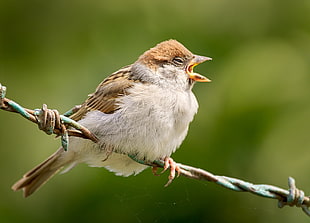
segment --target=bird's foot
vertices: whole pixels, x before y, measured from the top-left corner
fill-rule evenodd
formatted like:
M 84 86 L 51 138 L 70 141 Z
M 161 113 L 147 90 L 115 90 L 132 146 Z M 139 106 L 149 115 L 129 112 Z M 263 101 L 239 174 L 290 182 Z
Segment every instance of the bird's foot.
M 176 175 L 176 171 L 177 172 L 177 176 L 178 178 L 181 172 L 181 169 L 173 159 L 169 157 L 165 157 L 163 161 L 164 162 L 163 171 L 162 171 L 158 174 L 157 172 L 158 168 L 157 166 L 153 166 L 152 169 L 152 173 L 156 176 L 158 176 L 163 173 L 169 168 L 170 168 L 170 173 L 168 178 L 168 182 L 165 185 L 165 187 L 169 186 L 172 182 Z M 145 160 L 140 160 L 136 158 L 136 157 L 132 155 L 128 155 L 129 157 L 140 164 L 148 165 L 150 164 L 144 161 Z M 156 163 L 156 161 L 152 162 L 155 163 Z
M 166 157 L 164 160 L 164 165 L 163 169 L 164 168 L 162 172 L 161 173 L 165 172 L 170 166 L 170 173 L 168 178 L 168 182 L 165 185 L 165 187 L 169 186 L 172 182 L 176 175 L 176 171 L 177 172 L 177 176 L 178 178 L 181 172 L 181 169 L 173 159 L 169 157 Z

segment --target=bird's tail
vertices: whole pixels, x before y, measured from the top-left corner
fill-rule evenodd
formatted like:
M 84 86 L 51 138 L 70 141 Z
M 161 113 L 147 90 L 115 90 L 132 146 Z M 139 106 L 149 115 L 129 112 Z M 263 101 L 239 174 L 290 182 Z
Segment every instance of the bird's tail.
M 63 159 L 63 155 L 64 151 L 62 147 L 53 154 L 43 162 L 28 172 L 18 181 L 12 186 L 12 190 L 16 191 L 19 190 L 23 189 L 24 193 L 24 197 L 27 197 L 33 193 L 41 186 L 45 183 L 54 175 L 64 166 L 68 163 Z

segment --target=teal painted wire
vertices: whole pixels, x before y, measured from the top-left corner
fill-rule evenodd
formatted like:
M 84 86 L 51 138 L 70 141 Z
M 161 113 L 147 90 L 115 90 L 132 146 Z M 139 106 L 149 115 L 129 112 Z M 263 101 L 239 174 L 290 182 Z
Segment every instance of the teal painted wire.
M 80 130 L 84 127 L 81 125 L 77 122 L 63 115 L 60 115 L 60 117 L 64 124 L 68 124 L 76 129 Z
M 8 103 L 13 109 L 24 117 L 28 119 L 31 119 L 31 117 L 28 112 L 26 112 L 24 108 L 18 104 L 13 101 L 9 101 Z
M 181 174 L 187 177 L 214 182 L 219 185 L 228 189 L 241 192 L 250 192 L 259 196 L 270 198 L 279 199 L 278 207 L 282 207 L 286 205 L 293 206 L 301 207 L 304 212 L 310 217 L 310 212 L 309 208 L 310 204 L 309 197 L 305 197 L 303 191 L 297 189 L 295 185 L 295 180 L 290 177 L 288 181 L 290 190 L 285 190 L 281 188 L 270 185 L 260 184 L 256 185 L 239 179 L 223 176 L 217 176 L 204 170 L 181 164 L 177 164 L 181 169 Z M 80 124 L 73 120 L 67 117 L 74 113 L 73 109 L 60 116 L 63 123 L 68 124 L 77 129 L 80 130 L 84 127 L 80 125 Z M 29 120 L 32 120 L 32 116 L 21 106 L 13 101 L 9 100 L 7 103 L 17 112 Z M 153 166 L 163 167 L 165 163 L 161 160 L 157 160 L 152 162 L 147 162 L 143 160 L 138 159 L 133 155 L 127 155 L 132 159 L 138 163 Z M 68 147 L 69 141 L 68 132 L 64 131 L 61 137 L 61 141 L 62 147 L 66 150 Z M 4 99 L 6 92 L 6 87 L 0 84 L 0 99 Z M 50 124 L 49 129 L 43 129 L 49 133 L 54 131 L 54 125 Z M 35 110 L 34 114 L 38 115 L 41 114 L 42 110 Z M 2 100 L 0 104 L 4 102 Z

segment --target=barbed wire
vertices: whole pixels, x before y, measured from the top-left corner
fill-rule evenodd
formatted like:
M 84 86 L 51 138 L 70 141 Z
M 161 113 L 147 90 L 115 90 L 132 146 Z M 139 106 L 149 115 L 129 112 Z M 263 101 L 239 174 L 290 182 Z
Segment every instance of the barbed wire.
M 81 125 L 68 117 L 72 114 L 76 112 L 80 109 L 80 105 L 75 106 L 64 114 L 65 115 L 60 115 L 58 111 L 54 110 L 48 109 L 46 104 L 43 104 L 42 108 L 33 110 L 24 108 L 15 102 L 9 99 L 5 98 L 6 92 L 6 87 L 0 84 L 0 109 L 7 111 L 19 113 L 21 115 L 25 118 L 37 124 L 39 129 L 43 131 L 49 135 L 54 134 L 57 136 L 61 136 L 61 143 L 64 150 L 67 150 L 69 141 L 68 136 L 74 136 L 89 139 L 96 143 L 98 141 L 97 137 L 86 128 Z M 68 129 L 69 126 L 75 129 Z
M 264 184 L 254 184 L 238 179 L 225 176 L 217 176 L 205 170 L 186 165 L 179 163 L 176 164 L 180 167 L 180 175 L 193 179 L 202 180 L 213 182 L 227 189 L 240 192 L 249 192 L 256 195 L 267 198 L 277 199 L 279 208 L 286 206 L 293 206 L 300 207 L 304 213 L 310 216 L 310 196 L 305 196 L 304 192 L 296 187 L 294 178 L 290 177 L 288 179 L 289 190 L 286 190 L 275 186 Z M 5 98 L 6 92 L 6 87 L 0 84 L 0 109 L 21 114 L 22 116 L 38 125 L 39 129 L 49 134 L 54 134 L 61 137 L 61 143 L 64 150 L 67 150 L 69 142 L 69 136 L 73 136 L 88 139 L 96 143 L 98 142 L 97 137 L 84 127 L 68 117 L 80 109 L 80 106 L 76 106 L 61 116 L 57 110 L 48 109 L 45 103 L 42 108 L 33 110 L 24 108 L 12 100 Z M 143 161 L 142 163 L 150 166 L 164 168 L 164 160 L 157 160 L 153 162 L 147 162 Z M 135 156 L 128 156 L 140 163 L 141 161 L 135 159 Z

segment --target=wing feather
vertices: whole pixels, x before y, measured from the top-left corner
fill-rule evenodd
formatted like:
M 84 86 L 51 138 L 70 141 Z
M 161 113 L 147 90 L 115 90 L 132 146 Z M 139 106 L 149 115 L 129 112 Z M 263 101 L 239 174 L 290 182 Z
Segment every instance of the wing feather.
M 130 79 L 131 65 L 124 67 L 111 75 L 101 82 L 94 93 L 89 95 L 89 98 L 84 102 L 79 110 L 74 114 L 70 118 L 77 121 L 83 118 L 87 112 L 91 111 L 96 110 L 109 114 L 113 113 L 119 108 L 116 102 L 119 97 L 123 95 L 128 94 L 127 90 L 132 86 L 135 81 Z

